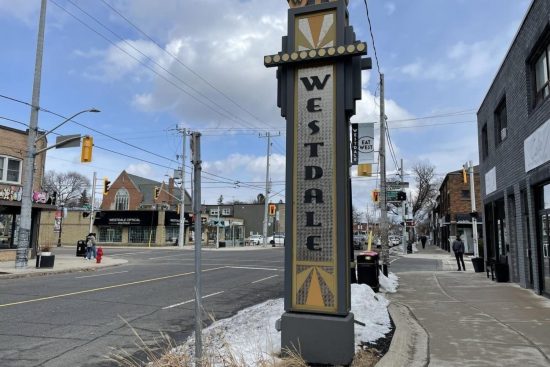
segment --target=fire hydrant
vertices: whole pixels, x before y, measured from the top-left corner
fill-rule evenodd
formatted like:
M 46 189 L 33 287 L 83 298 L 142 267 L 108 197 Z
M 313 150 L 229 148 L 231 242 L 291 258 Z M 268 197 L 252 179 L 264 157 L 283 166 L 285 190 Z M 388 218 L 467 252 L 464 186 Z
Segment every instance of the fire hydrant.
M 101 263 L 101 260 L 103 255 L 103 251 L 101 247 L 100 246 L 97 250 L 96 263 Z

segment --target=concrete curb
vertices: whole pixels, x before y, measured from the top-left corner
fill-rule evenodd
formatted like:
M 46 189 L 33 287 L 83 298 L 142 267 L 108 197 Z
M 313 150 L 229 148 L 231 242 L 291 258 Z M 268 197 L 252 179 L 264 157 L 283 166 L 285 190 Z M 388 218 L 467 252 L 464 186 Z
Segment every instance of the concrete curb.
M 12 279 L 33 277 L 42 276 L 54 275 L 67 273 L 86 272 L 91 272 L 96 271 L 100 269 L 105 269 L 119 266 L 127 264 L 128 262 L 127 260 L 119 259 L 121 262 L 116 263 L 107 265 L 99 266 L 94 266 L 78 267 L 58 270 L 44 271 L 36 272 L 18 273 L 0 274 L 0 279 Z
M 428 335 L 424 328 L 420 325 L 411 311 L 408 307 L 402 304 L 393 302 L 388 306 L 388 310 L 394 322 L 396 329 L 391 342 L 389 350 L 376 365 L 376 367 L 424 367 L 429 365 L 429 340 Z

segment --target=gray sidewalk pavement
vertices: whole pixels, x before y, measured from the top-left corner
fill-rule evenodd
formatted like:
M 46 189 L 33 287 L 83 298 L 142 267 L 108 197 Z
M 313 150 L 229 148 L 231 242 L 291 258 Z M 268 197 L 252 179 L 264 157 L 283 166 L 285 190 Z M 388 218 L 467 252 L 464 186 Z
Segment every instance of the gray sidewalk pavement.
M 401 366 L 426 365 L 438 367 L 453 366 L 483 367 L 488 366 L 550 366 L 550 300 L 511 283 L 497 283 L 488 279 L 485 273 L 476 273 L 472 271 L 458 272 L 454 262 L 455 271 L 415 272 L 400 273 L 400 285 L 397 293 L 387 295 L 392 304 L 390 308 L 397 329 L 395 333 L 400 335 L 392 345 L 387 356 L 379 366 Z M 430 248 L 411 256 L 432 256 L 441 257 L 443 262 L 450 255 L 435 248 Z
M 0 279 L 33 276 L 82 271 L 92 271 L 103 268 L 125 264 L 129 261 L 118 258 L 112 258 L 108 256 L 104 256 L 99 264 L 94 260 L 86 260 L 82 257 L 76 257 L 75 255 L 61 254 L 56 254 L 54 266 L 53 268 L 35 268 L 35 260 L 29 259 L 27 268 L 23 269 L 15 269 L 15 261 L 4 261 L 0 262 Z

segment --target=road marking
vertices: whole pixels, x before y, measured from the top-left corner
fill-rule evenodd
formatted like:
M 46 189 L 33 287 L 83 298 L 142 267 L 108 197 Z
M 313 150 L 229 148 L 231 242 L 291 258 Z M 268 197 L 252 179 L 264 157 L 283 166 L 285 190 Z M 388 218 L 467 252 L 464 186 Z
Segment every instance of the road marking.
M 390 264 L 400 259 L 401 258 L 398 258 L 394 259 L 389 262 Z
M 162 280 L 185 276 L 194 274 L 194 272 L 188 272 L 184 273 L 161 277 L 132 282 L 121 284 L 108 286 L 80 291 L 57 295 L 28 300 L 10 303 L 4 304 L 0 304 L 0 308 L 23 304 L 31 303 L 53 299 L 66 297 L 76 295 L 90 293 L 105 290 L 123 287 L 133 285 L 147 283 Z M 202 273 L 217 270 L 228 268 L 224 266 L 225 267 L 220 267 L 203 270 Z
M 280 275 L 272 275 L 274 276 L 270 276 L 262 279 L 257 280 L 252 282 L 252 284 L 261 282 L 275 277 L 277 277 Z
M 137 252 L 121 253 L 115 253 L 109 254 L 109 256 L 113 256 L 128 255 L 133 255 L 146 253 L 150 253 L 152 251 L 140 251 L 142 252 Z
M 92 277 L 96 277 L 110 275 L 115 274 L 126 273 L 129 271 L 121 271 L 117 272 L 108 273 L 92 275 L 85 276 L 75 277 L 75 279 L 87 278 Z
M 168 309 L 191 303 L 195 301 L 195 299 L 191 299 L 183 302 L 168 306 L 162 308 L 164 309 Z M 209 298 L 210 297 L 224 293 L 224 291 L 220 291 L 202 297 L 201 299 Z
M 148 260 L 162 259 L 165 258 L 174 258 L 174 260 L 182 260 L 179 258 L 175 258 L 173 257 L 177 254 L 174 254 L 170 255 L 162 256 L 158 257 L 148 258 Z
M 285 269 L 277 268 L 270 268 L 256 267 L 238 266 L 226 266 L 227 268 L 234 269 L 238 269 L 255 270 L 259 270 L 276 271 L 282 271 Z

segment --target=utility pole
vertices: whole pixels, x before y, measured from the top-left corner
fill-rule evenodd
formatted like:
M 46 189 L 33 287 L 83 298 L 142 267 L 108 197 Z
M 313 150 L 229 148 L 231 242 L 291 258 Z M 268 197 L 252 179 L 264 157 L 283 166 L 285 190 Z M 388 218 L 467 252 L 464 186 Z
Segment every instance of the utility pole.
M 475 196 L 474 177 L 474 169 L 473 162 L 469 160 L 470 190 L 471 204 L 472 213 L 476 213 L 476 200 Z M 476 215 L 471 217 L 472 227 L 473 242 L 474 250 L 474 257 L 479 257 L 478 240 L 477 223 L 477 219 Z
M 219 248 L 219 233 L 220 215 L 220 207 L 218 206 L 217 208 L 218 212 L 217 217 L 216 234 L 216 248 Z
M 267 132 L 264 136 L 260 135 L 260 138 L 267 137 L 267 155 L 266 178 L 266 183 L 264 205 L 264 210 L 263 233 L 263 246 L 266 247 L 267 245 L 268 221 L 268 211 L 270 188 L 270 178 L 269 174 L 270 166 L 271 142 L 271 136 L 272 138 L 271 132 Z M 281 135 L 279 133 L 277 136 Z
M 202 367 L 202 335 L 201 298 L 202 294 L 201 289 L 201 242 L 202 238 L 201 203 L 201 175 L 202 165 L 200 154 L 200 138 L 201 134 L 198 132 L 191 133 L 191 147 L 193 159 L 194 175 L 193 201 L 195 222 L 194 226 L 195 230 L 195 313 L 195 367 Z
M 406 254 L 407 248 L 407 238 L 406 217 L 406 200 L 401 202 L 402 216 L 403 225 L 402 234 L 402 242 L 403 254 Z M 403 159 L 401 159 L 400 175 L 402 185 L 404 182 L 404 176 Z
M 183 140 L 182 144 L 183 146 L 182 151 L 181 186 L 180 211 L 180 218 L 179 223 L 180 221 L 178 240 L 179 248 L 183 249 L 185 242 L 185 172 L 186 150 L 186 141 L 187 131 L 184 127 L 183 129 L 179 130 L 182 134 L 182 138 Z
M 92 188 L 91 207 L 90 217 L 89 232 L 87 233 L 92 233 L 95 214 L 94 207 L 95 196 L 96 186 L 96 178 L 97 174 L 95 171 L 93 174 Z
M 380 74 L 380 150 L 379 154 L 380 156 L 380 208 L 381 212 L 380 225 L 381 229 L 382 251 L 383 273 L 386 277 L 388 275 L 389 257 L 387 210 L 386 185 L 386 169 L 385 146 L 386 123 L 384 93 L 384 74 Z
M 28 259 L 28 251 L 30 239 L 32 220 L 32 196 L 35 154 L 36 150 L 36 145 L 35 145 L 37 133 L 40 93 L 42 64 L 44 41 L 44 35 L 46 15 L 47 0 L 42 0 L 40 13 L 37 42 L 32 98 L 30 121 L 27 140 L 27 156 L 25 163 L 23 177 L 23 188 L 20 214 L 21 218 L 19 230 L 15 265 L 16 269 L 23 269 L 27 267 Z

